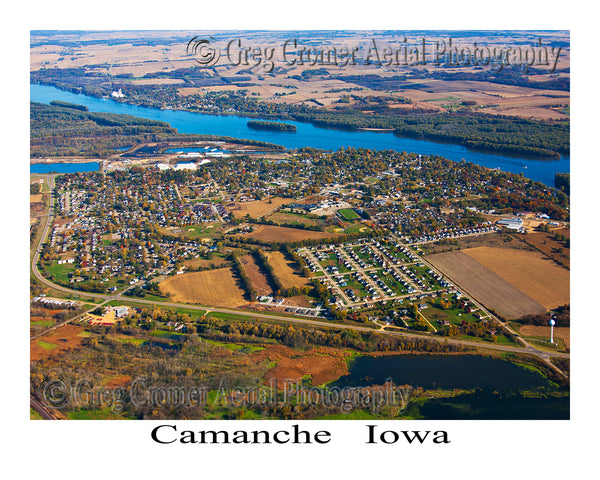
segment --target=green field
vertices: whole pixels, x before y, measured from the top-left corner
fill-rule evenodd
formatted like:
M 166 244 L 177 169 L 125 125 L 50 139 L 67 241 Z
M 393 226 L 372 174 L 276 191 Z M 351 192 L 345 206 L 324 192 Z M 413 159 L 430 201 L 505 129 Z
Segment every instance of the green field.
M 60 283 L 69 283 L 70 279 L 68 275 L 74 272 L 76 268 L 75 264 L 71 264 L 67 263 L 58 265 L 60 264 L 53 262 L 50 266 L 46 267 L 46 271 L 50 277 Z
M 470 323 L 476 323 L 478 320 L 470 313 L 466 313 L 465 311 L 457 309 L 449 309 L 445 310 L 438 308 L 430 303 L 428 303 L 428 307 L 421 312 L 430 322 L 434 323 L 438 320 L 445 320 L 454 325 L 462 325 L 463 322 Z
M 368 227 L 361 223 L 355 223 L 344 229 L 345 233 L 356 233 L 360 232 L 361 233 L 370 232 L 372 229 Z
M 344 219 L 348 221 L 356 220 L 361 218 L 354 210 L 350 208 L 345 208 L 347 209 L 339 209 L 337 213 Z
M 216 234 L 220 232 L 221 223 L 218 222 L 214 223 L 193 225 L 189 225 L 181 228 L 185 237 L 192 239 L 196 239 L 198 237 L 208 238 L 212 238 Z
M 264 349 L 264 347 L 247 344 L 240 344 L 221 342 L 213 340 L 202 338 L 202 341 L 206 343 L 211 345 L 223 347 L 233 351 L 252 352 L 259 351 Z
M 41 347 L 46 350 L 51 350 L 57 347 L 57 345 L 52 343 L 47 342 L 40 340 L 38 340 L 37 344 Z

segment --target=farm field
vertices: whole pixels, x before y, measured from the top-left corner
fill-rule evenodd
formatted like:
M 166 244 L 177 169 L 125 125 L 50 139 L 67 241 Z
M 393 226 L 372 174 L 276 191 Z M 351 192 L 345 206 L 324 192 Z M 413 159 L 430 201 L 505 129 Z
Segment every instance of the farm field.
M 431 80 L 425 81 L 418 79 L 408 83 L 423 85 L 418 89 L 399 89 L 402 95 L 412 100 L 419 105 L 429 107 L 436 107 L 442 111 L 442 106 L 452 104 L 458 105 L 465 101 L 476 102 L 481 112 L 485 113 L 537 118 L 542 119 L 569 119 L 568 115 L 562 111 L 570 105 L 569 93 L 557 90 L 544 90 L 512 85 L 503 85 L 482 81 L 460 80 Z
M 246 255 L 240 258 L 240 261 L 243 266 L 245 272 L 248 276 L 256 289 L 258 295 L 274 295 L 267 279 L 252 255 Z
M 292 202 L 289 198 L 274 197 L 270 199 L 246 202 L 236 202 L 234 207 L 229 207 L 234 218 L 242 218 L 249 214 L 251 218 L 257 218 L 284 204 Z
M 194 269 L 209 268 L 212 264 L 218 267 L 228 263 L 228 261 L 221 257 L 214 256 L 212 259 L 196 258 L 189 260 L 184 260 L 183 265 L 189 269 Z
M 538 249 L 551 258 L 562 264 L 568 268 L 570 267 L 570 248 L 563 242 L 558 241 L 554 236 L 554 234 L 560 234 L 569 239 L 570 232 L 569 229 L 560 229 L 550 233 L 540 232 L 529 233 L 527 236 L 522 239 L 524 242 Z
M 175 302 L 202 304 L 227 307 L 238 307 L 248 303 L 244 296 L 244 291 L 239 287 L 232 271 L 229 267 L 220 269 L 210 270 L 199 272 L 187 273 L 170 277 L 158 284 L 162 292 L 171 294 L 171 299 Z
M 489 269 L 528 296 L 548 309 L 552 309 L 570 303 L 570 276 L 568 270 L 561 267 L 540 253 L 522 250 L 511 250 L 486 247 L 478 247 L 471 249 L 463 250 L 466 254 Z
M 488 268 L 483 265 L 463 251 L 454 251 L 427 256 L 427 259 L 437 268 L 468 293 L 487 307 L 495 311 L 498 315 L 510 319 L 518 318 L 526 314 L 544 313 L 546 308 L 529 297 Z
M 309 280 L 298 274 L 294 270 L 281 252 L 276 251 L 265 253 L 276 274 L 282 283 L 284 288 L 298 287 L 299 288 L 309 285 Z
M 294 228 L 283 227 L 267 225 L 259 225 L 255 230 L 250 233 L 243 235 L 245 237 L 267 242 L 294 242 L 309 239 L 317 239 L 332 238 L 338 236 L 338 233 L 333 233 L 314 231 L 305 230 Z

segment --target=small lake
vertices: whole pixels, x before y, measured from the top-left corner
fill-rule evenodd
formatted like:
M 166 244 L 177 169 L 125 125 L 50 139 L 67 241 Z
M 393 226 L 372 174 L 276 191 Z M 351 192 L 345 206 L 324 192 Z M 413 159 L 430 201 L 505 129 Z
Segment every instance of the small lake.
M 503 396 L 487 391 L 447 398 L 428 399 L 420 405 L 410 406 L 406 414 L 422 417 L 428 420 L 560 420 L 568 420 L 570 416 L 570 396 L 533 398 L 517 394 Z
M 42 174 L 53 173 L 65 173 L 88 172 L 98 171 L 100 166 L 99 162 L 86 162 L 84 163 L 59 163 L 43 164 L 39 163 L 30 165 L 30 173 Z
M 247 127 L 248 117 L 233 115 L 214 115 L 176 110 L 164 110 L 120 103 L 108 99 L 98 98 L 72 93 L 49 86 L 30 84 L 30 101 L 48 104 L 53 99 L 87 106 L 90 111 L 127 114 L 149 119 L 164 121 L 182 133 L 210 134 L 257 140 L 281 145 L 290 149 L 309 147 L 327 150 L 336 150 L 342 147 L 349 147 L 412 152 L 428 155 L 437 155 L 459 162 L 463 160 L 486 167 L 514 173 L 523 173 L 525 177 L 541 182 L 549 186 L 554 186 L 554 175 L 558 172 L 570 172 L 570 158 L 565 156 L 553 160 L 531 157 L 524 158 L 470 151 L 463 146 L 399 137 L 389 132 L 339 130 L 330 128 L 321 128 L 310 124 L 285 120 L 285 122 L 296 126 L 297 132 L 286 132 L 255 130 Z
M 430 389 L 473 389 L 474 393 L 467 393 L 447 398 L 418 399 L 409 402 L 403 415 L 409 418 L 452 420 L 497 420 L 501 419 L 524 420 L 546 419 L 544 420 L 570 419 L 570 397 L 539 373 L 504 360 L 471 355 L 394 355 L 377 357 L 361 356 L 353 360 L 349 366 L 349 374 L 328 385 L 329 387 L 356 388 L 373 385 L 383 385 L 390 379 L 395 386 L 408 385 Z M 537 392 L 538 396 L 525 395 L 524 391 Z
M 385 384 L 386 380 L 391 379 L 395 385 L 410 385 L 414 387 L 449 389 L 460 388 L 464 389 L 483 388 L 502 390 L 508 389 L 513 390 L 534 389 L 553 386 L 548 380 L 538 373 L 505 360 L 471 355 L 392 355 L 388 356 L 360 356 L 353 360 L 349 367 L 349 374 L 338 379 L 330 386 L 345 387 L 356 387 Z

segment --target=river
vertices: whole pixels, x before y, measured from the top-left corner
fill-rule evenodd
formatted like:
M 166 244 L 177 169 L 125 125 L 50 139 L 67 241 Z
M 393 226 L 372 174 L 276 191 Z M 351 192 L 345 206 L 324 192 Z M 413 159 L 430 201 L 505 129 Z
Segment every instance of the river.
M 182 133 L 190 133 L 228 136 L 238 138 L 259 140 L 284 146 L 290 149 L 305 147 L 310 147 L 328 150 L 336 150 L 342 147 L 368 148 L 378 150 L 391 150 L 411 152 L 427 155 L 438 155 L 459 162 L 464 160 L 489 168 L 497 168 L 505 172 L 522 173 L 526 177 L 543 183 L 549 186 L 554 186 L 554 174 L 560 172 L 570 172 L 570 158 L 564 156 L 555 160 L 515 157 L 470 151 L 462 146 L 398 137 L 389 132 L 363 131 L 353 131 L 322 128 L 306 123 L 287 121 L 297 127 L 297 132 L 283 132 L 254 130 L 247 127 L 248 117 L 232 115 L 214 115 L 176 110 L 164 110 L 120 103 L 111 100 L 76 94 L 58 89 L 54 87 L 32 84 L 30 88 L 30 101 L 48 103 L 53 100 L 59 100 L 87 106 L 90 111 L 127 114 L 149 119 L 164 121 Z

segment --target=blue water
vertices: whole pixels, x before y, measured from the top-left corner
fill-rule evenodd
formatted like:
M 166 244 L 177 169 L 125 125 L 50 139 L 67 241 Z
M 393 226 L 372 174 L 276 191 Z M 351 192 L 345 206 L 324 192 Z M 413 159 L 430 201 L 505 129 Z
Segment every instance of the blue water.
M 452 389 L 457 388 L 477 388 L 510 389 L 516 390 L 551 386 L 548 380 L 538 373 L 516 365 L 508 361 L 478 356 L 464 355 L 394 355 L 390 356 L 360 356 L 351 362 L 348 375 L 342 376 L 330 385 L 340 387 L 363 387 L 373 385 L 383 385 L 389 378 L 397 385 L 409 384 L 415 387 Z
M 66 173 L 87 172 L 98 171 L 99 167 L 99 162 L 87 162 L 85 163 L 64 163 L 42 164 L 36 164 L 30 165 L 30 173 L 44 174 L 49 173 Z
M 532 157 L 524 158 L 512 157 L 487 153 L 473 152 L 461 146 L 398 137 L 388 132 L 358 131 L 348 131 L 316 127 L 310 124 L 290 121 L 285 122 L 296 125 L 297 132 L 286 132 L 254 130 L 247 127 L 248 118 L 230 115 L 212 115 L 174 110 L 163 110 L 120 103 L 107 99 L 96 98 L 63 91 L 51 86 L 30 85 L 30 99 L 35 102 L 48 103 L 54 99 L 88 106 L 90 111 L 116 113 L 134 115 L 139 117 L 167 122 L 181 133 L 189 133 L 219 135 L 258 140 L 282 145 L 291 149 L 305 146 L 328 150 L 336 150 L 342 147 L 368 148 L 378 150 L 392 150 L 418 153 L 426 155 L 437 155 L 459 162 L 463 160 L 489 168 L 498 168 L 505 172 L 522 173 L 526 177 L 553 187 L 555 172 L 570 172 L 570 157 L 564 157 L 554 160 L 550 160 Z

